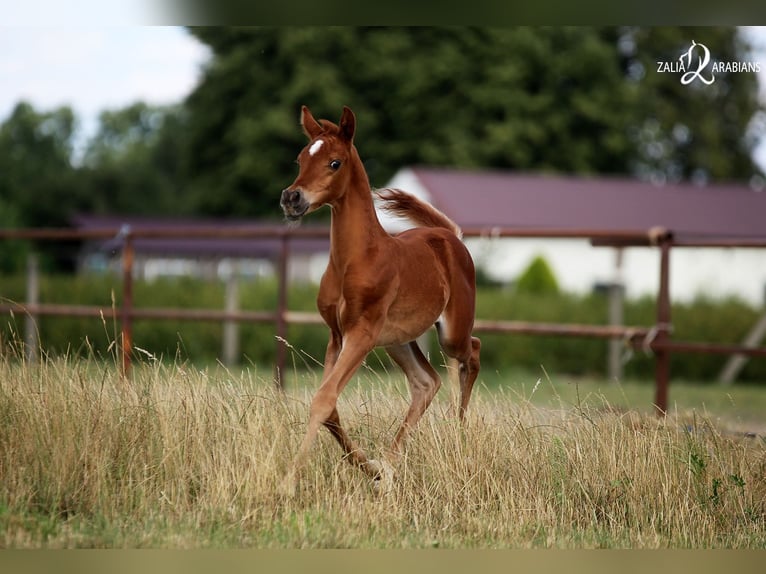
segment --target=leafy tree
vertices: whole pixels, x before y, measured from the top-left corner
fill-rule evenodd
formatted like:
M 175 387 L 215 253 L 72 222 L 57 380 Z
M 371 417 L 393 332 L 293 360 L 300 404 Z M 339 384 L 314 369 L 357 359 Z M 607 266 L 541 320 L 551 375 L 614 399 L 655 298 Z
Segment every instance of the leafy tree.
M 0 226 L 9 227 L 59 226 L 66 223 L 68 212 L 83 204 L 84 198 L 76 182 L 75 171 L 70 161 L 76 124 L 74 114 L 70 108 L 64 107 L 48 112 L 38 112 L 27 102 L 19 102 L 9 116 L 0 126 Z M 11 272 L 23 268 L 25 255 L 30 246 L 24 241 L 1 241 L 0 246 L 0 271 Z M 55 252 L 55 246 L 47 244 L 47 252 Z
M 721 74 L 712 90 L 683 86 L 673 74 L 657 74 L 649 64 L 662 57 L 675 61 L 693 40 L 705 43 L 718 58 L 744 59 L 746 47 L 733 29 L 635 28 L 282 28 L 191 28 L 191 33 L 210 47 L 214 55 L 196 89 L 186 101 L 189 116 L 187 158 L 191 200 L 202 213 L 268 214 L 278 217 L 278 194 L 296 175 L 293 160 L 304 140 L 298 126 L 299 105 L 307 103 L 318 116 L 337 120 L 342 105 L 350 105 L 359 115 L 357 139 L 373 185 L 381 186 L 403 165 L 422 164 L 577 173 L 627 174 L 656 179 L 749 179 L 757 170 L 749 156 L 755 139 L 746 137 L 748 124 L 759 110 L 753 74 Z
M 0 222 L 4 225 L 47 226 L 64 225 L 75 211 L 279 216 L 278 195 L 296 174 L 293 160 L 305 140 L 298 126 L 299 105 L 307 103 L 318 116 L 336 119 L 343 104 L 351 106 L 359 116 L 357 138 L 372 184 L 380 187 L 403 165 L 421 164 L 574 173 L 629 174 L 653 180 L 748 180 L 757 171 L 750 154 L 759 137 L 758 118 L 766 117 L 758 102 L 755 74 L 722 72 L 711 86 L 681 84 L 677 74 L 656 74 L 655 61 L 676 61 L 693 40 L 705 44 L 717 60 L 746 61 L 748 48 L 733 28 L 352 28 L 227 28 L 190 28 L 190 33 L 210 47 L 213 54 L 197 87 L 184 103 L 166 108 L 139 103 L 102 113 L 98 133 L 87 145 L 81 166 L 71 162 L 77 121 L 69 107 L 41 113 L 22 101 L 0 126 Z
M 9 117 L 0 127 L 0 205 L 4 205 L 6 223 L 29 226 L 53 226 L 65 223 L 67 209 L 77 206 L 83 199 L 74 182 L 75 171 L 71 163 L 75 125 L 74 114 L 70 108 L 63 107 L 50 112 L 37 112 L 29 103 L 21 102 L 15 108 Z
M 154 107 L 140 102 L 119 110 L 103 111 L 98 132 L 88 143 L 81 164 L 72 165 L 77 122 L 72 109 L 65 107 L 47 112 L 36 111 L 29 103 L 21 102 L 0 126 L 0 225 L 7 227 L 55 227 L 68 225 L 72 216 L 77 212 L 177 214 L 190 211 L 190 206 L 184 195 L 184 166 L 183 162 L 184 114 L 182 106 Z M 21 269 L 27 247 L 24 242 L 0 242 L 0 269 L 6 272 Z M 48 256 L 45 262 L 67 267 L 71 265 L 74 250 L 51 243 L 43 243 L 39 246 Z
M 747 180 L 758 171 L 751 157 L 759 135 L 750 125 L 764 114 L 758 102 L 758 86 L 756 74 L 717 72 L 715 80 L 710 86 L 697 81 L 685 86 L 680 81 L 680 74 L 657 73 L 657 62 L 677 62 L 693 41 L 704 44 L 711 53 L 711 65 L 716 62 L 740 62 L 748 60 L 749 46 L 734 28 L 656 28 L 625 29 L 620 39 L 627 80 L 642 94 L 636 101 L 635 120 L 631 122 L 629 132 L 635 155 L 630 169 L 641 177 L 664 181 L 692 180 L 701 183 L 712 180 Z
M 28 245 L 24 242 L 16 240 L 4 240 L 0 242 L 0 273 L 10 273 L 22 269 L 28 248 Z M 0 228 L 14 228 L 19 227 L 19 218 L 18 211 L 13 204 L 6 199 L 0 198 Z
M 183 133 L 183 110 L 178 106 L 164 107 L 149 106 L 141 101 L 122 109 L 102 112 L 99 119 L 99 129 L 86 148 L 81 174 L 83 183 L 91 202 L 91 210 L 96 212 L 139 213 L 178 213 L 188 211 L 187 203 L 183 201 L 183 160 L 181 156 Z

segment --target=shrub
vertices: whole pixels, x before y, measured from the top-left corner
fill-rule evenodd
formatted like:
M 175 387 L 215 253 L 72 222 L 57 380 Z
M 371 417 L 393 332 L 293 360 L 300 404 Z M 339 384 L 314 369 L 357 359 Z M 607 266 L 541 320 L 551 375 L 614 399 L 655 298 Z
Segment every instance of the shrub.
M 549 373 L 603 376 L 606 370 L 607 344 L 604 340 L 567 337 L 482 334 L 482 368 L 488 372 L 515 369 L 539 371 L 542 364 Z M 479 287 L 477 294 L 477 318 L 488 319 L 593 324 L 605 324 L 607 320 L 607 299 L 600 294 L 578 295 L 567 293 L 531 293 L 522 289 L 509 291 L 494 287 Z M 715 300 L 700 298 L 693 302 L 673 304 L 673 339 L 735 344 L 742 340 L 763 311 L 736 299 Z M 166 321 L 136 320 L 134 324 L 134 344 L 156 356 L 171 360 L 178 358 L 202 364 L 216 361 L 221 353 L 222 325 L 218 322 Z M 110 312 L 104 319 L 45 317 L 38 319 L 41 347 L 51 354 L 95 352 L 108 357 L 110 345 L 118 336 L 119 322 Z M 134 300 L 137 307 L 169 307 L 223 309 L 225 287 L 220 283 L 184 278 L 134 283 Z M 118 278 L 107 276 L 42 276 L 40 283 L 40 301 L 50 303 L 101 305 L 108 310 L 121 300 L 121 284 Z M 313 325 L 291 325 L 287 334 L 296 366 L 302 367 L 304 361 L 313 367 L 323 360 L 327 339 L 326 327 Z M 241 361 L 264 365 L 273 363 L 276 345 L 274 325 L 240 323 Z M 723 355 L 673 354 L 670 372 L 675 379 L 714 380 L 727 359 Z M 274 280 L 242 281 L 240 288 L 240 308 L 244 310 L 273 310 L 277 304 L 277 286 Z M 655 300 L 649 296 L 625 302 L 625 324 L 649 327 L 655 323 Z M 289 309 L 314 312 L 317 286 L 296 284 L 289 292 Z M 625 365 L 625 378 L 652 379 L 654 371 L 654 358 L 638 350 Z M 5 345 L 18 341 L 23 329 L 23 316 L 6 314 L 0 321 L 0 343 Z M 0 301 L 22 301 L 24 297 L 24 277 L 2 276 L 0 280 Z M 754 382 L 766 380 L 766 360 L 758 358 L 750 360 L 738 380 Z M 441 357 L 435 337 L 431 336 L 430 349 L 431 357 Z
M 515 284 L 517 292 L 541 295 L 555 294 L 559 293 L 559 288 L 558 283 L 552 270 L 544 257 L 537 255 L 531 262 L 525 271 L 520 275 Z

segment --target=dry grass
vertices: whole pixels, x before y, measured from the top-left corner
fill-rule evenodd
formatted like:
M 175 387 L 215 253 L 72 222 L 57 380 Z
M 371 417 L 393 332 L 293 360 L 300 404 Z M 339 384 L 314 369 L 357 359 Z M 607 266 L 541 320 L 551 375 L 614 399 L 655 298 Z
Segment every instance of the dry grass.
M 706 418 L 681 414 L 660 421 L 647 414 L 615 411 L 608 404 L 541 408 L 520 397 L 498 392 L 477 395 L 465 429 L 455 422 L 445 390 L 411 437 L 405 458 L 398 467 L 394 492 L 377 497 L 368 479 L 341 460 L 339 447 L 324 432 L 302 476 L 295 499 L 280 498 L 277 485 L 301 439 L 309 397 L 303 390 L 281 395 L 255 373 L 204 372 L 181 365 L 148 364 L 138 368 L 132 381 L 122 380 L 113 366 L 93 360 L 48 360 L 34 367 L 7 356 L 0 360 L 0 547 L 278 547 L 387 548 L 432 547 L 606 547 L 763 548 L 766 544 L 766 448 L 761 438 L 742 438 L 724 433 Z M 390 440 L 406 406 L 400 382 L 350 385 L 341 401 L 340 412 L 352 435 L 376 457 Z

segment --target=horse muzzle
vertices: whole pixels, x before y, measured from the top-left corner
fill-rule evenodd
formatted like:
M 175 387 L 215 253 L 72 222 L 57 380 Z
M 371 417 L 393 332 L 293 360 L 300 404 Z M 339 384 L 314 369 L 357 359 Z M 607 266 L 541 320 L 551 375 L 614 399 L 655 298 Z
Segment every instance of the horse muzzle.
M 294 190 L 288 188 L 282 191 L 280 203 L 286 218 L 291 221 L 297 221 L 307 212 L 310 206 L 310 202 L 306 200 L 305 196 L 300 189 Z

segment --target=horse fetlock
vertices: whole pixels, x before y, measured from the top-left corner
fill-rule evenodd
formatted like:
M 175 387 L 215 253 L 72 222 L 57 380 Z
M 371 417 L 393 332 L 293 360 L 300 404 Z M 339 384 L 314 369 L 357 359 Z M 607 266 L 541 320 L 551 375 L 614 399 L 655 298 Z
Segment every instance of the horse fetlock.
M 373 489 L 376 494 L 387 494 L 392 491 L 394 482 L 394 470 L 393 466 L 384 460 L 369 459 L 365 464 L 365 469 L 369 475 L 373 478 Z

